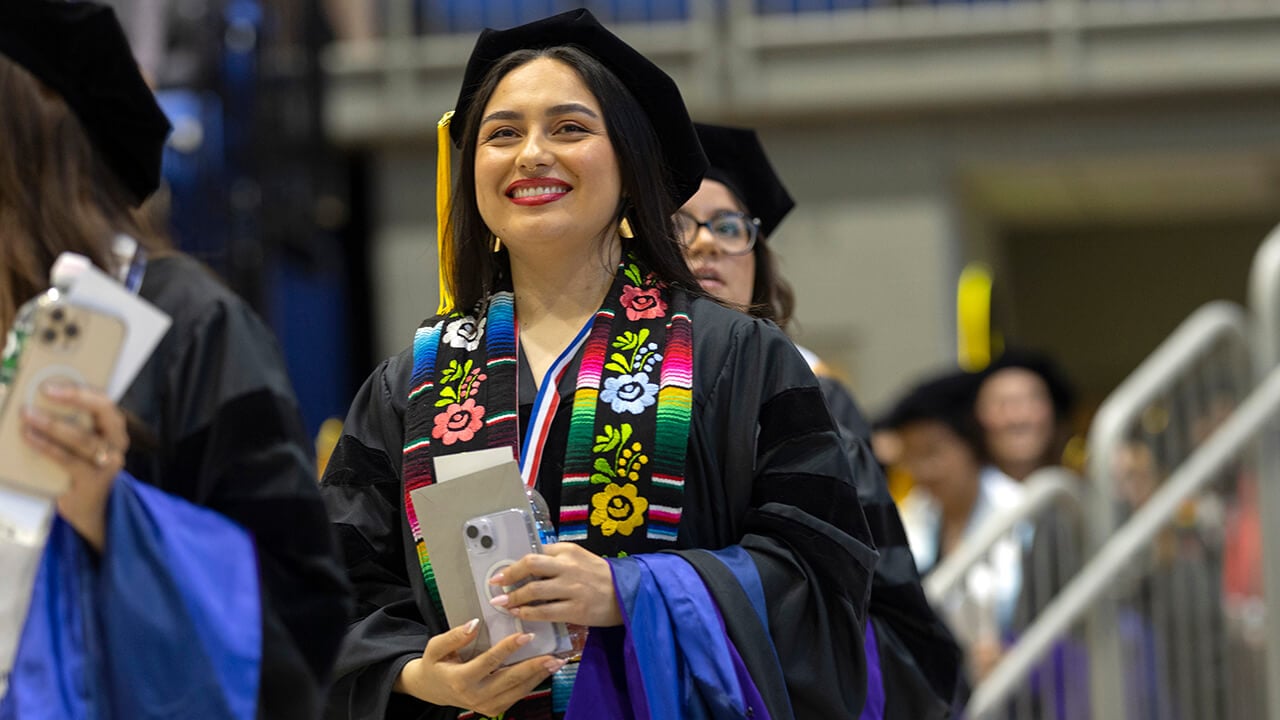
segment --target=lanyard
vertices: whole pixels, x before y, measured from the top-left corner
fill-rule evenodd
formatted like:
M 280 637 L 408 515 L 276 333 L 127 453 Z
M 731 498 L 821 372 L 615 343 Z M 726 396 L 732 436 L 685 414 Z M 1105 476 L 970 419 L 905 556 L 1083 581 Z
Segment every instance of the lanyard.
M 542 455 L 553 419 L 560 403 L 559 384 L 577 351 L 586 342 L 594 317 L 591 316 L 574 339 L 556 359 L 545 374 L 535 400 L 533 410 L 521 448 L 519 461 L 522 478 L 527 488 L 533 488 L 536 483 Z
M 119 279 L 129 292 L 136 295 L 140 289 L 144 278 L 147 264 L 147 253 L 134 239 L 124 235 L 119 235 L 115 240 L 113 247 L 113 253 L 121 264 L 121 268 Z

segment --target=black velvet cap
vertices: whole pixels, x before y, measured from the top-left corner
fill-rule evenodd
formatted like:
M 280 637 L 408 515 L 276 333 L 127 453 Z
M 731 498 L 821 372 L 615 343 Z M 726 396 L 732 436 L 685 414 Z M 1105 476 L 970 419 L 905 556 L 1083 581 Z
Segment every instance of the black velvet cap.
M 976 458 L 984 462 L 987 457 L 985 436 L 974 414 L 974 403 L 982 375 L 960 371 L 952 371 L 933 376 L 919 383 L 906 393 L 888 413 L 875 424 L 875 429 L 901 430 L 911 424 L 929 421 L 940 422 L 968 446 Z
M 520 49 L 541 49 L 559 46 L 573 46 L 585 52 L 609 69 L 633 95 L 643 109 L 656 134 L 670 180 L 669 193 L 677 208 L 695 193 L 707 168 L 707 162 L 678 88 L 672 79 L 652 62 L 608 30 L 586 9 L 578 9 L 505 30 L 486 29 L 481 32 L 466 67 L 461 90 L 455 106 L 456 121 L 450 125 L 450 135 L 455 145 L 461 146 L 461 135 L 467 114 L 486 74 L 503 56 Z
M 1054 406 L 1055 416 L 1060 419 L 1067 417 L 1075 407 L 1075 391 L 1058 364 L 1045 354 L 1028 349 L 1010 348 L 993 361 L 982 373 L 982 381 L 1001 370 L 1011 368 L 1021 368 L 1038 375 L 1046 385 Z
M 112 9 L 95 3 L 48 0 L 0 0 L 0 52 L 61 96 L 81 122 L 98 152 L 139 204 L 159 186 L 163 147 L 171 126 L 142 77 L 124 33 Z
M 931 377 L 920 382 L 911 388 L 883 418 L 876 423 L 877 427 L 889 429 L 899 429 L 910 423 L 925 420 L 939 420 L 950 423 L 955 419 L 972 415 L 974 401 L 982 376 L 962 371 L 954 371 Z
M 748 213 L 760 220 L 760 230 L 766 237 L 771 235 L 795 204 L 767 157 L 755 130 L 696 123 L 694 127 L 711 166 L 705 178 L 720 182 L 727 186 L 745 207 Z

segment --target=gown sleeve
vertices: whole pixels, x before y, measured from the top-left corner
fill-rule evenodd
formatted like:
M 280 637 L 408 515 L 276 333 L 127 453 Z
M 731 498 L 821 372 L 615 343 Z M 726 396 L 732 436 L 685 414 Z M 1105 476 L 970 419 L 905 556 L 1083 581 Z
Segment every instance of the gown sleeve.
M 141 467 L 146 480 L 169 493 L 219 513 L 243 527 L 253 539 L 260 578 L 263 653 L 259 713 L 271 718 L 310 718 L 318 715 L 349 608 L 349 592 L 335 553 L 330 527 L 317 487 L 311 443 L 305 431 L 283 363 L 271 333 L 247 305 L 198 276 L 187 278 L 190 289 L 164 307 L 174 314 L 174 329 L 151 361 L 155 365 L 127 394 L 122 406 L 139 414 L 155 412 L 146 406 L 159 403 L 157 463 L 131 454 L 128 468 Z
M 876 638 L 876 658 L 880 666 L 884 704 L 883 717 L 887 720 L 925 720 L 947 717 L 961 671 L 962 653 L 948 629 L 927 602 L 897 507 L 889 491 L 884 471 L 870 450 L 871 428 L 851 392 L 836 378 L 819 375 L 817 379 L 828 408 L 841 432 L 870 534 L 880 555 L 873 576 L 869 615 Z
M 709 572 L 705 551 L 681 551 L 699 570 L 723 612 L 727 633 L 740 651 L 762 696 L 767 700 L 783 682 L 794 717 L 857 717 L 865 701 L 867 672 L 862 638 L 877 554 L 858 497 L 850 460 L 812 372 L 789 340 L 771 323 L 741 320 L 726 340 L 704 339 L 703 353 L 694 360 L 704 392 L 695 392 L 695 426 L 690 461 L 707 477 L 721 476 L 729 506 L 701 521 L 722 525 L 717 533 L 743 549 L 752 567 L 736 569 L 736 583 L 721 572 Z M 729 611 L 756 582 L 751 572 L 757 575 L 764 615 Z M 769 663 L 769 652 L 750 653 L 751 636 L 769 636 L 776 659 Z M 714 319 L 703 327 L 722 325 Z
M 869 447 L 869 428 L 860 434 L 848 421 L 839 421 L 842 438 L 853 472 L 854 483 L 879 557 L 873 576 L 869 613 L 877 644 L 877 659 L 880 665 L 886 720 L 925 720 L 947 717 L 956 691 L 961 672 L 962 654 L 949 630 L 928 603 L 896 504 L 889 492 L 884 472 Z M 848 392 L 841 389 L 849 404 L 843 413 L 862 417 Z M 830 408 L 832 401 L 831 387 L 820 378 Z
M 352 403 L 343 434 L 329 462 L 320 487 L 340 544 L 348 576 L 354 585 L 356 606 L 338 663 L 326 718 L 446 718 L 458 711 L 427 704 L 393 692 L 394 683 L 405 664 L 422 653 L 430 637 L 446 629 L 444 619 L 431 616 L 430 602 L 423 602 L 424 584 L 415 557 L 409 557 L 414 546 L 404 513 L 401 475 L 404 411 L 412 359 L 407 352 L 383 362 L 363 385 Z

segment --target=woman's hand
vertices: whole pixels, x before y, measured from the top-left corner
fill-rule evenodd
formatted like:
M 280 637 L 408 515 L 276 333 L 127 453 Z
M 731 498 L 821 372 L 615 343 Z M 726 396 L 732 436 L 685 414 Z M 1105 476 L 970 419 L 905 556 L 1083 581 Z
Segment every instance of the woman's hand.
M 466 662 L 462 661 L 456 653 L 474 640 L 479 620 L 473 620 L 432 638 L 428 643 L 422 657 L 410 661 L 402 670 L 395 683 L 394 690 L 436 705 L 464 708 L 488 717 L 499 715 L 528 694 L 550 675 L 562 668 L 566 662 L 546 655 L 537 657 L 503 668 L 501 662 L 532 639 L 532 634 L 512 635 L 495 644 L 487 651 Z
M 491 584 L 509 586 L 528 580 L 526 584 L 492 600 L 493 606 L 505 608 L 514 616 L 526 621 L 543 621 L 562 622 L 592 627 L 607 627 L 620 625 L 623 621 L 617 601 L 610 567 L 607 560 L 573 543 L 557 543 L 545 546 L 543 554 L 530 554 L 509 566 L 491 580 Z
M 59 514 L 93 547 L 101 553 L 105 541 L 106 505 L 115 477 L 123 467 L 129 442 L 124 415 L 106 395 L 93 389 L 65 384 L 49 384 L 41 387 L 41 392 L 56 411 L 52 413 L 32 407 L 23 410 L 23 432 L 26 443 L 66 469 L 70 477 L 70 489 L 57 500 Z M 77 418 L 88 419 L 83 425 L 77 422 Z

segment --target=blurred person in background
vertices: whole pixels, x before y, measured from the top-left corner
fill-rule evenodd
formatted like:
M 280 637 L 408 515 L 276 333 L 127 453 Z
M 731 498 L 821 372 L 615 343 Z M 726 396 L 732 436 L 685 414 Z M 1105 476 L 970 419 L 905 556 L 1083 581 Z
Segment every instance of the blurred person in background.
M 914 486 L 900 506 L 903 524 L 920 573 L 928 575 L 975 529 L 990 516 L 1020 504 L 1022 487 L 987 462 L 984 437 L 972 410 L 979 377 L 956 370 L 932 377 L 912 387 L 876 426 L 897 432 L 902 442 L 901 461 L 914 479 Z M 942 609 L 967 654 L 971 671 L 977 679 L 983 678 L 1002 654 L 1003 641 L 1009 634 L 1021 582 L 1021 543 L 1013 532 L 992 547 L 987 558 L 970 571 L 954 597 Z
M 273 337 L 256 315 L 197 262 L 173 250 L 146 223 L 137 207 L 157 189 L 168 122 L 144 81 L 113 11 L 96 3 L 23 0 L 0 3 L 0 328 L 12 325 L 18 306 L 47 288 L 50 268 L 62 252 L 78 253 L 171 317 L 172 325 L 117 407 L 102 393 L 85 387 L 45 386 L 50 404 L 86 411 L 95 421 L 88 431 L 61 416 L 26 410 L 23 430 L 30 445 L 68 469 L 72 489 L 61 497 L 1 717 L 151 717 L 176 712 L 186 717 L 315 718 L 348 613 L 348 595 L 315 481 L 312 453 Z
M 954 694 L 959 665 L 959 650 L 925 599 L 897 509 L 888 492 L 883 473 L 869 449 L 870 429 L 849 391 L 826 372 L 816 356 L 801 349 L 818 377 L 827 405 L 845 435 L 861 501 L 880 557 L 873 579 L 868 640 L 875 639 L 882 676 L 881 694 L 869 692 L 881 705 L 868 704 L 861 717 L 923 718 L 944 716 Z M 697 191 L 674 216 L 689 267 L 707 292 L 723 302 L 787 328 L 794 306 L 793 294 L 770 247 L 770 237 L 795 205 L 753 130 L 696 123 L 696 129 L 710 166 Z
M 1012 479 L 1021 482 L 1038 468 L 1061 464 L 1064 448 L 1071 435 L 1070 421 L 1075 399 L 1074 391 L 1059 367 L 1047 356 L 1036 352 L 1010 349 L 1006 351 L 982 372 L 974 408 L 974 412 L 984 431 L 991 462 Z
M 1155 535 L 1145 556 L 1140 554 L 1116 583 L 1116 596 L 1123 598 L 1121 621 L 1126 653 L 1132 666 L 1127 671 L 1143 716 L 1151 718 L 1188 717 L 1227 717 L 1227 675 L 1244 671 L 1226 662 L 1225 652 L 1240 649 L 1229 646 L 1223 609 L 1221 517 L 1201 518 L 1197 501 L 1184 503 L 1178 514 Z M 1162 438 L 1137 429 L 1118 448 L 1112 460 L 1116 485 L 1116 501 L 1121 518 L 1127 518 L 1141 509 L 1163 487 L 1169 472 L 1157 449 Z M 1207 673 L 1218 674 L 1216 679 L 1201 683 Z M 1175 428 L 1167 426 L 1160 433 L 1176 432 Z

